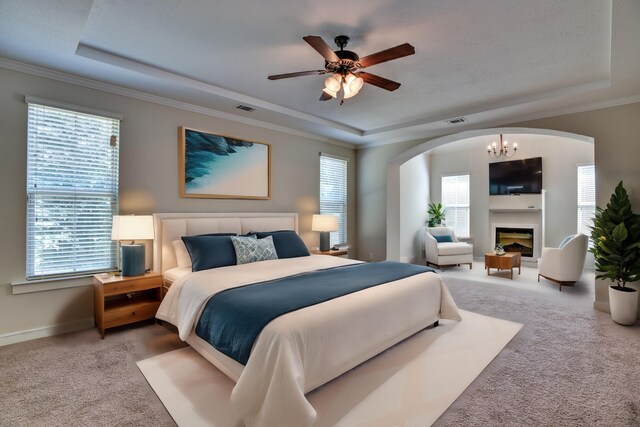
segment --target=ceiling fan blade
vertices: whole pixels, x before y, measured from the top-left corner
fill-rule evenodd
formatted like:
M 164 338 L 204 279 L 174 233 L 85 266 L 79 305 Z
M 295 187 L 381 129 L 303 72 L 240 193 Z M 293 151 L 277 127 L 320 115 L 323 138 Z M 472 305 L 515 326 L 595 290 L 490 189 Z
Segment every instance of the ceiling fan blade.
M 288 73 L 268 76 L 269 81 L 270 80 L 275 80 L 296 77 L 310 75 L 320 75 L 325 74 L 328 72 L 325 70 L 309 70 L 311 71 L 307 71 Z
M 325 92 L 323 91 L 320 98 L 318 99 L 321 101 L 326 101 L 332 99 L 333 99 L 333 97 Z
M 340 60 L 331 47 L 319 36 L 308 36 L 302 37 L 306 42 L 325 58 L 328 62 L 337 62 Z
M 368 67 L 380 63 L 385 62 L 407 56 L 415 54 L 415 48 L 408 43 L 405 43 L 373 54 L 372 54 L 360 59 L 358 62 L 361 68 Z
M 389 91 L 393 91 L 399 88 L 401 84 L 379 76 L 372 74 L 364 72 L 357 73 L 366 83 L 385 89 Z

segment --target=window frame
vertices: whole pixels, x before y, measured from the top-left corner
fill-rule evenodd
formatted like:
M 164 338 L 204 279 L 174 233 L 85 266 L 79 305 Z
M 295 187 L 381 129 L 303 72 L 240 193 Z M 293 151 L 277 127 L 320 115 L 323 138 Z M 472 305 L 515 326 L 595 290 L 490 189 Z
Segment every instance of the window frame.
M 118 262 L 117 243 L 112 241 L 110 235 L 112 216 L 119 211 L 119 148 L 122 116 L 114 113 L 25 95 L 27 108 L 26 223 L 25 281 L 11 284 L 16 285 L 30 284 L 33 290 L 14 290 L 13 294 L 49 289 L 54 289 L 85 285 L 85 280 L 75 280 L 90 277 L 93 273 L 117 270 Z M 93 212 L 87 218 L 100 220 L 102 225 L 96 228 L 84 226 L 78 220 L 82 215 L 63 217 L 69 212 L 58 206 L 61 213 L 60 221 L 53 220 L 56 228 L 62 228 L 68 218 L 72 225 L 63 241 L 72 243 L 74 248 L 60 252 L 71 261 L 67 270 L 39 267 L 37 259 L 43 247 L 37 243 L 38 236 L 47 236 L 38 224 L 38 210 L 57 197 L 65 200 L 60 205 L 88 210 L 92 208 L 94 203 L 99 203 L 96 216 Z M 78 170 L 73 168 L 87 159 L 82 158 L 92 152 L 98 146 L 92 145 L 79 148 L 76 141 L 95 143 L 98 137 L 116 152 L 101 149 L 109 152 L 104 164 L 102 179 L 92 185 L 77 185 L 83 180 L 64 176 Z M 50 179 L 53 167 L 39 155 L 53 149 L 45 145 L 60 142 L 67 144 L 72 148 L 62 148 L 74 156 L 67 161 L 57 163 L 56 170 L 63 170 L 58 181 Z M 97 256 L 103 263 L 95 268 L 88 268 L 92 262 L 75 260 L 73 253 L 83 252 L 87 248 L 101 249 L 103 255 Z M 55 135 L 43 133 L 42 128 L 52 127 L 50 122 L 61 117 L 68 121 L 61 124 Z M 95 126 L 85 133 L 77 128 L 80 122 Z M 100 237 L 92 237 L 94 228 L 100 230 Z M 56 287 L 48 286 L 47 282 L 60 281 Z M 113 134 L 116 138 L 116 146 L 112 145 Z M 90 240 L 87 244 L 82 245 L 82 239 Z M 44 259 L 49 259 L 57 255 L 46 255 Z M 108 214 L 102 213 L 106 209 L 110 210 Z M 60 188 L 53 188 L 56 183 Z M 42 117 L 35 116 L 43 113 Z
M 595 216 L 596 207 L 595 170 L 595 164 L 592 163 L 576 164 L 576 179 L 577 201 L 577 233 L 583 233 L 589 236 L 589 247 L 593 247 L 593 243 L 591 240 L 591 232 L 583 227 L 584 222 L 580 220 L 585 217 L 580 213 L 588 208 L 593 213 L 592 218 Z M 591 168 L 592 186 L 593 191 L 592 198 L 592 202 L 581 202 L 581 175 L 580 168 Z
M 449 173 L 441 175 L 440 188 L 441 202 L 445 210 L 445 222 L 446 226 L 453 229 L 457 237 L 463 239 L 467 239 L 471 237 L 470 228 L 470 216 L 471 194 L 470 186 L 471 182 L 471 174 L 467 172 L 463 173 Z M 444 190 L 446 178 L 457 177 L 463 177 L 467 176 L 467 197 L 468 203 L 459 203 L 449 204 L 445 203 Z M 449 224 L 447 213 L 448 209 L 457 209 L 466 210 L 466 229 L 464 233 L 460 232 L 459 227 Z
M 348 185 L 349 159 L 344 157 L 321 152 L 319 155 L 319 214 L 333 214 L 338 216 L 339 230 L 335 232 L 330 232 L 330 246 L 344 245 L 348 244 L 348 217 L 349 213 L 348 202 Z M 338 190 L 344 195 L 339 201 L 333 200 L 323 200 L 323 157 L 329 161 L 343 162 L 344 166 L 341 176 L 343 182 L 335 184 L 342 187 Z M 339 205 L 332 208 L 325 205 L 332 203 Z

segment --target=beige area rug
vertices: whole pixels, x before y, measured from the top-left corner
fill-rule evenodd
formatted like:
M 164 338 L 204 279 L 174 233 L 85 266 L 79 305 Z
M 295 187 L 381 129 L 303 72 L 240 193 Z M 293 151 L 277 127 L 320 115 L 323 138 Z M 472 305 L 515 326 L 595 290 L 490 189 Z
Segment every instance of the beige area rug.
M 371 427 L 386 426 L 422 427 L 431 425 L 461 394 L 519 331 L 523 325 L 461 310 L 462 322 L 440 321 L 440 326 L 422 331 L 307 395 L 318 414 L 315 426 Z M 184 348 L 137 362 L 138 366 L 147 380 L 178 425 L 182 427 L 190 426 L 237 427 L 243 425 L 230 407 L 230 395 L 235 383 L 191 348 Z

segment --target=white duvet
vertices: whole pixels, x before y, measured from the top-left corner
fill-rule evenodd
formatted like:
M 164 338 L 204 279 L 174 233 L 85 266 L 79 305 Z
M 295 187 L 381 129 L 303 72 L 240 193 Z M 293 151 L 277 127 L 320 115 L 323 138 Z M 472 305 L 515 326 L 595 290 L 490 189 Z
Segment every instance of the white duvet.
M 230 400 L 248 427 L 297 427 L 312 426 L 316 416 L 315 410 L 305 398 L 305 394 L 363 362 L 440 319 L 461 320 L 457 308 L 445 285 L 436 273 L 423 273 L 347 295 L 280 316 L 266 326 L 256 340 L 248 362 L 244 369 L 238 364 L 240 374 Z M 181 340 L 186 340 L 192 333 L 202 310 L 210 297 L 223 290 L 250 283 L 259 282 L 329 267 L 358 263 L 352 260 L 328 256 L 313 256 L 274 260 L 208 270 L 187 274 L 174 282 L 158 310 L 157 317 L 177 326 Z

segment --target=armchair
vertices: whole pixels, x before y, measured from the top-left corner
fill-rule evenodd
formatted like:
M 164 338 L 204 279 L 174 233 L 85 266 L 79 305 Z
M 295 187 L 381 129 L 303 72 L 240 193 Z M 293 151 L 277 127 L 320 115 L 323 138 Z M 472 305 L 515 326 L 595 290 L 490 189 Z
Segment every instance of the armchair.
M 438 267 L 452 265 L 468 264 L 472 270 L 473 256 L 473 245 L 465 242 L 459 242 L 454 231 L 446 227 L 427 227 L 425 230 L 425 244 L 426 266 L 432 265 Z
M 538 275 L 538 283 L 541 276 L 558 284 L 560 292 L 563 286 L 574 286 L 575 282 L 579 280 L 582 274 L 585 262 L 588 244 L 588 237 L 580 232 L 579 234 L 567 236 L 562 242 L 558 248 L 543 247 L 541 257 L 538 261 L 539 274 Z

